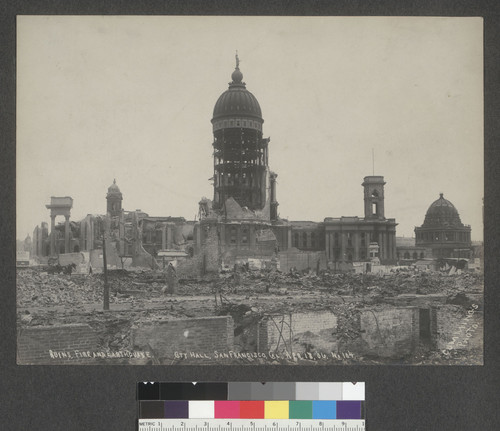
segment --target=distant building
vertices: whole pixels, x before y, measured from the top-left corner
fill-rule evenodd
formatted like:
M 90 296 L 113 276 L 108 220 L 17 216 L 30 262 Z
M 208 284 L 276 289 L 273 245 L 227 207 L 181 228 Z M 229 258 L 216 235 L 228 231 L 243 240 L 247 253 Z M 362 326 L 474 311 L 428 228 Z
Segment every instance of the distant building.
M 431 204 L 427 211 L 423 224 L 419 227 L 415 227 L 416 246 L 430 249 L 433 258 L 468 258 L 472 257 L 471 238 L 471 226 L 462 224 L 458 211 L 451 202 L 444 198 L 443 193 L 441 193 L 439 198 Z
M 397 261 L 401 264 L 406 263 L 403 261 L 418 261 L 416 260 L 432 257 L 432 254 L 430 250 L 424 247 L 417 247 L 416 244 L 415 238 L 403 237 L 396 237 L 396 253 Z
M 361 261 L 370 259 L 369 246 L 375 242 L 378 246 L 378 258 L 383 263 L 393 262 L 396 258 L 396 222 L 394 218 L 385 219 L 384 192 L 385 179 L 381 176 L 366 176 L 362 185 L 364 189 L 364 205 L 365 213 L 364 218 L 356 217 L 325 218 L 325 241 L 328 261 Z

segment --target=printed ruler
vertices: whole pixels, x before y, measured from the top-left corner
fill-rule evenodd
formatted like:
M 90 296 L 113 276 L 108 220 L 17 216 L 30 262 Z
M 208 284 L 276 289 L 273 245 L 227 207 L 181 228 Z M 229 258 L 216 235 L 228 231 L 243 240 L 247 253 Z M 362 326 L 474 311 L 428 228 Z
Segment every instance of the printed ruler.
M 138 431 L 365 431 L 365 420 L 347 419 L 312 420 L 306 419 L 256 419 L 252 420 L 246 419 L 139 419 L 138 424 Z

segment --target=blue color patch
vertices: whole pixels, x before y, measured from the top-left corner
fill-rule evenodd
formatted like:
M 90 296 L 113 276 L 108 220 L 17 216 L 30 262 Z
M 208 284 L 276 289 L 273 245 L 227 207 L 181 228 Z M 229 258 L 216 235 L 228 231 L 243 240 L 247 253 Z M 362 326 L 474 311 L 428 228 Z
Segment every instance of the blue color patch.
M 336 401 L 314 400 L 312 408 L 313 408 L 313 419 L 336 419 Z

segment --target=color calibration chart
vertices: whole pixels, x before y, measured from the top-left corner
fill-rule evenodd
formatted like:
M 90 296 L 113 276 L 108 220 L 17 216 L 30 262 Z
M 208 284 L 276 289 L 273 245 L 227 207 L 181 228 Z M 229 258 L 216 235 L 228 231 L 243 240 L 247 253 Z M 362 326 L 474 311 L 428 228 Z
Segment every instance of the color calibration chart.
M 138 431 L 341 431 L 365 431 L 365 382 L 232 382 L 228 383 L 214 382 L 184 382 L 180 383 L 160 382 L 142 382 L 137 384 L 138 414 Z

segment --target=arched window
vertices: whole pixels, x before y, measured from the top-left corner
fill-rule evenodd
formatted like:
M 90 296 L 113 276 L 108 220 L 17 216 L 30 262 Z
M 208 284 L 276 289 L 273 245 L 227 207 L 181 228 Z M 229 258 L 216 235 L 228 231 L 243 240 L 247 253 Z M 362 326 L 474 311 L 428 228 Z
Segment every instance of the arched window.
M 315 232 L 312 232 L 311 235 L 311 248 L 315 248 L 316 246 L 316 236 Z
M 413 254 L 413 258 L 415 261 L 418 257 L 418 256 L 417 252 L 414 252 Z
M 420 259 L 423 259 L 424 258 L 424 254 L 422 251 L 420 254 Z
M 299 247 L 299 233 L 296 232 L 294 233 L 293 246 L 297 248 Z
M 405 252 L 404 255 L 404 259 L 410 259 L 410 254 L 409 252 Z
M 307 234 L 305 231 L 302 235 L 302 237 L 303 247 L 307 247 Z

